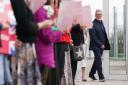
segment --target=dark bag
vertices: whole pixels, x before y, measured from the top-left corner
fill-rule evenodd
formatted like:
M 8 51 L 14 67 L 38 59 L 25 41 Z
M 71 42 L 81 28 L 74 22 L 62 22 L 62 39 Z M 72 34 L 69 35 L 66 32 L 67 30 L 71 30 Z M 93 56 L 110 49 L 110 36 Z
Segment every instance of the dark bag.
M 80 46 L 72 46 L 73 54 L 74 60 L 76 61 L 80 61 L 84 59 L 84 54 L 83 45 L 78 45 Z

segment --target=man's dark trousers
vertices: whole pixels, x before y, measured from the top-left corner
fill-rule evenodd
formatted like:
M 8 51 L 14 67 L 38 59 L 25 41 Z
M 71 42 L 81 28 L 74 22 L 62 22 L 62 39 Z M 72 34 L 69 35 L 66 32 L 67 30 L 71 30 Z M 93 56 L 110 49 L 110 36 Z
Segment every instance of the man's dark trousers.
M 104 76 L 102 72 L 102 57 L 101 59 L 104 49 L 100 48 L 95 48 L 93 51 L 95 57 L 94 60 L 90 73 L 91 77 L 92 75 L 93 77 L 97 70 L 99 77 L 99 79 L 104 79 Z

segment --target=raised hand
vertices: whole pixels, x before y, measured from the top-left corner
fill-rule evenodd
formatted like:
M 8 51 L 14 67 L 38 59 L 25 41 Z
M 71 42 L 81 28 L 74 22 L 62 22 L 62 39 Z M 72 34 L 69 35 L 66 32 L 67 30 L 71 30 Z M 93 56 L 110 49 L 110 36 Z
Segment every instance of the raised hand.
M 3 23 L 2 21 L 2 29 L 6 29 L 10 27 L 10 23 L 8 21 L 4 21 Z
M 59 29 L 63 34 L 68 33 L 70 33 L 70 29 L 68 28 L 62 28 L 60 29 Z
M 39 23 L 38 22 L 39 29 L 45 29 L 55 24 L 54 23 L 52 20 L 46 20 L 44 21 L 43 21 Z
M 86 25 L 82 24 L 80 24 L 81 29 L 86 29 L 88 27 Z

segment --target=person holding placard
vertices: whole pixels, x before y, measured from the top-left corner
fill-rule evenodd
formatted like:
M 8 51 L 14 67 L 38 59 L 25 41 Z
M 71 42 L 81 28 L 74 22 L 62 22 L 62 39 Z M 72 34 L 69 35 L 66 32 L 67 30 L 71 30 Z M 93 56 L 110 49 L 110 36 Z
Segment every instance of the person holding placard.
M 29 0 L 11 0 L 12 7 L 16 18 L 17 23 L 16 30 L 17 40 L 16 45 L 18 46 L 17 50 L 18 56 L 18 79 L 17 77 L 18 83 L 16 84 L 25 85 L 35 85 L 37 84 L 37 80 L 38 78 L 35 71 L 36 69 L 36 61 L 33 48 L 34 48 L 33 44 L 35 43 L 37 32 L 41 29 L 46 29 L 54 23 L 52 20 L 46 20 L 38 23 L 34 21 L 32 9 L 30 8 L 29 8 L 31 4 L 28 3 Z M 38 2 L 38 0 L 35 1 Z M 43 1 L 42 3 L 44 4 Z
M 62 34 L 66 33 L 66 29 L 59 29 L 54 25 L 49 26 L 47 29 L 42 29 L 38 31 L 37 37 L 35 43 L 36 52 L 38 61 L 40 66 L 40 70 L 42 78 L 42 83 L 43 85 L 47 85 L 47 81 L 49 84 L 48 77 L 51 77 L 47 75 L 49 75 L 49 73 L 50 69 L 55 68 L 56 68 L 56 64 L 55 66 L 56 63 L 54 59 L 54 49 L 53 47 L 54 43 L 59 42 L 60 38 L 62 35 Z M 34 16 L 34 20 L 37 22 L 41 22 L 46 20 L 51 19 L 52 15 L 53 17 L 54 12 L 53 8 L 51 6 L 52 0 L 47 0 L 46 4 L 44 5 L 39 9 L 35 12 Z

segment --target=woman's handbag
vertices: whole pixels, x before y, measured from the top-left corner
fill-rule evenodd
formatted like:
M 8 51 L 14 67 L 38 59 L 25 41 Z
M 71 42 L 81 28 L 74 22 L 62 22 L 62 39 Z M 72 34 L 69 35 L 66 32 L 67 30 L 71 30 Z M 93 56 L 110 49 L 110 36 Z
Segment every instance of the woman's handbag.
M 76 61 L 80 61 L 84 59 L 84 54 L 83 45 L 78 45 L 80 46 L 72 46 L 73 54 L 74 60 Z

